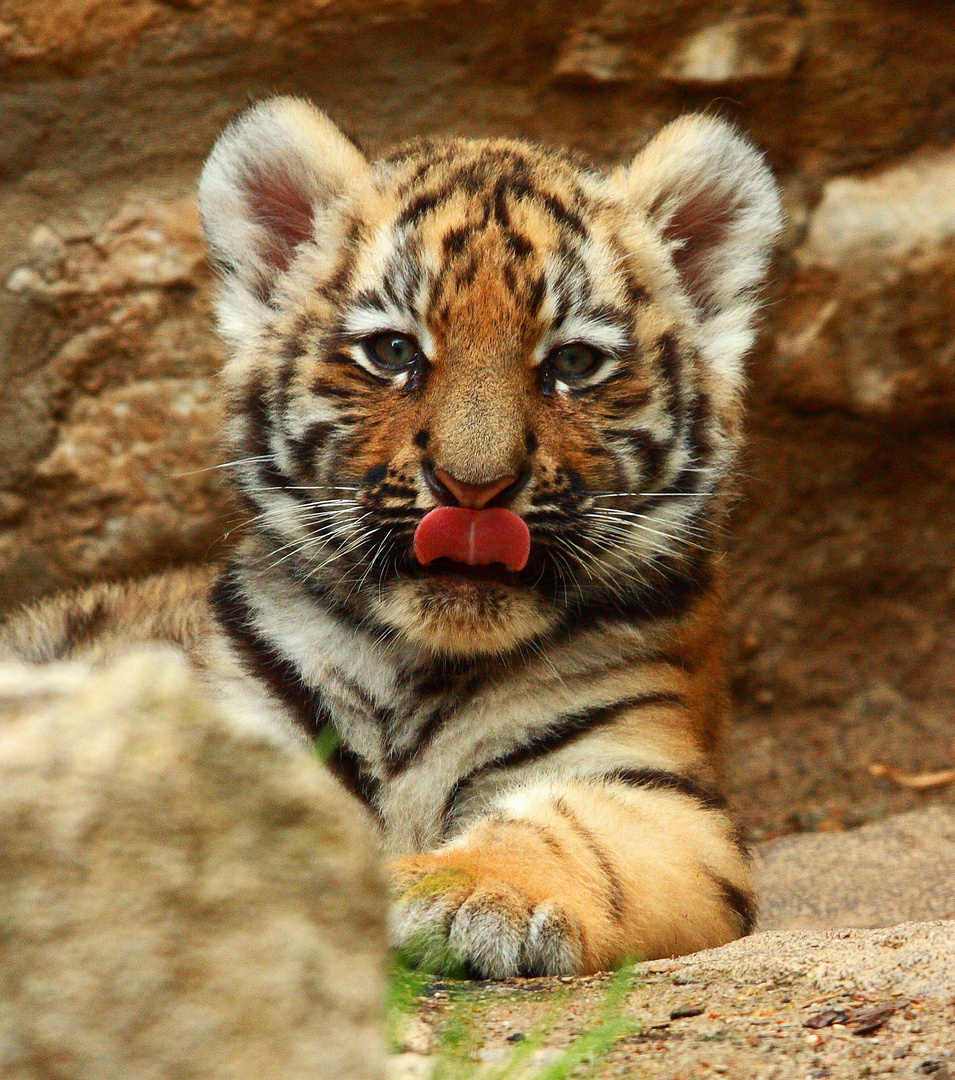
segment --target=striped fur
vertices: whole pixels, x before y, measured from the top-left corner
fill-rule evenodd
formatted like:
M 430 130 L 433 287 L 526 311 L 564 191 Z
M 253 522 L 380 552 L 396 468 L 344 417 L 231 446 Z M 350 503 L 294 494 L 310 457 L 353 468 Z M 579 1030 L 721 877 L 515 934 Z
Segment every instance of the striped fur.
M 775 187 L 758 154 L 729 126 L 713 118 L 688 117 L 668 127 L 627 166 L 606 174 L 563 153 L 505 140 L 414 143 L 371 163 L 318 112 L 299 100 L 277 99 L 250 110 L 224 133 L 202 175 L 201 201 L 210 248 L 221 269 L 220 327 L 232 354 L 224 372 L 231 472 L 250 519 L 245 538 L 210 592 L 199 574 L 46 603 L 5 630 L 6 650 L 37 661 L 114 648 L 131 637 L 162 636 L 186 648 L 249 723 L 302 742 L 332 730 L 339 741 L 329 767 L 375 815 L 394 866 L 394 943 L 433 967 L 462 962 L 477 976 L 575 973 L 713 946 L 750 932 L 755 912 L 745 851 L 719 792 L 714 753 L 727 702 L 722 641 L 721 533 L 741 424 L 741 361 L 752 340 L 756 295 L 780 221 Z M 448 564 L 417 565 L 411 544 L 416 524 L 443 496 L 429 479 L 436 469 L 474 486 L 513 476 L 507 503 L 531 528 L 532 554 L 526 570 L 469 572 Z M 417 342 L 417 360 L 402 370 L 382 369 L 367 341 L 387 330 Z M 576 342 L 592 347 L 597 364 L 580 378 L 557 369 L 553 350 Z M 173 617 L 148 613 L 163 589 Z

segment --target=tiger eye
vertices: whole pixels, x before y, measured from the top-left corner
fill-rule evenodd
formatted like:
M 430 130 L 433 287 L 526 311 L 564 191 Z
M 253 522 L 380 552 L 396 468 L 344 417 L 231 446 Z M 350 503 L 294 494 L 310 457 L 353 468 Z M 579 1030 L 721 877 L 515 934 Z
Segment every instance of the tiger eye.
M 598 350 L 584 343 L 572 343 L 553 350 L 548 359 L 550 366 L 558 377 L 567 380 L 577 380 L 585 377 L 594 372 L 601 362 L 602 357 Z
M 381 368 L 394 371 L 405 369 L 414 363 L 419 353 L 418 345 L 412 337 L 396 332 L 384 332 L 367 339 L 365 343 L 365 349 L 370 359 Z

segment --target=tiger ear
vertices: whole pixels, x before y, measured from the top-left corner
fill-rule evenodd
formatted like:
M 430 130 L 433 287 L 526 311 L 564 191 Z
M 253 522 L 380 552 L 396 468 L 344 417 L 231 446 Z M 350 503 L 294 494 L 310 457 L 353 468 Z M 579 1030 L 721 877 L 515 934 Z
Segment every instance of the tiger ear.
M 765 276 L 774 243 L 783 226 L 778 188 L 760 152 L 730 124 L 711 116 L 685 116 L 668 125 L 615 177 L 630 205 L 642 213 L 665 243 L 682 291 L 699 315 L 704 347 L 717 363 L 738 374 L 739 362 L 753 341 L 752 324 L 757 305 L 755 290 Z
M 256 105 L 231 123 L 219 138 L 204 167 L 199 184 L 200 210 L 210 253 L 224 276 L 223 319 L 228 325 L 230 312 L 236 318 L 268 303 L 279 277 L 287 270 L 303 244 L 320 238 L 323 213 L 370 173 L 366 159 L 323 113 L 300 98 L 278 97 Z

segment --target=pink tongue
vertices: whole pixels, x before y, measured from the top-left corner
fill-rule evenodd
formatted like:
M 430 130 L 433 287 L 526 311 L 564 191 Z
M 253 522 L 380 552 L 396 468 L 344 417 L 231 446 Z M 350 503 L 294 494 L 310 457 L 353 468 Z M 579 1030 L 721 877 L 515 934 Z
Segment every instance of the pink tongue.
M 414 537 L 414 554 L 423 566 L 441 557 L 470 566 L 483 566 L 501 562 L 511 570 L 520 571 L 526 566 L 530 551 L 530 535 L 526 524 L 517 514 L 502 508 L 475 510 L 453 507 L 439 507 L 426 514 L 417 527 Z

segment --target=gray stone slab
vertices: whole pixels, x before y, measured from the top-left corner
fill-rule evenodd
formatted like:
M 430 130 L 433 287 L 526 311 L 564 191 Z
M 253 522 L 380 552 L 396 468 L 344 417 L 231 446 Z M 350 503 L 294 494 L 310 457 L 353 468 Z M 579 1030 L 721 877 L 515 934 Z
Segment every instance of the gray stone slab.
M 761 845 L 756 852 L 757 887 L 760 898 L 761 930 L 819 930 L 839 927 L 858 928 L 886 927 L 905 922 L 955 918 L 955 810 L 937 806 L 889 818 L 851 831 L 792 835 Z

